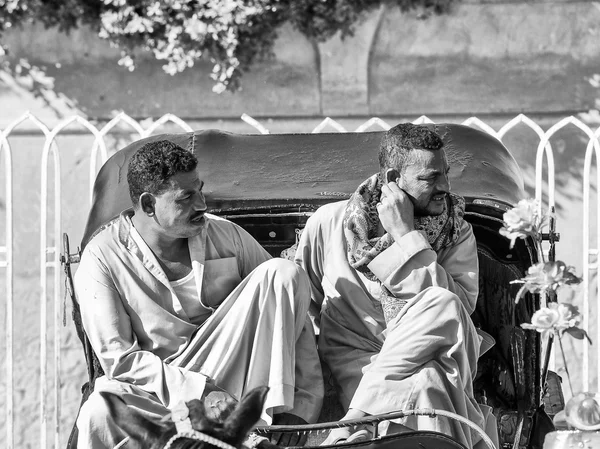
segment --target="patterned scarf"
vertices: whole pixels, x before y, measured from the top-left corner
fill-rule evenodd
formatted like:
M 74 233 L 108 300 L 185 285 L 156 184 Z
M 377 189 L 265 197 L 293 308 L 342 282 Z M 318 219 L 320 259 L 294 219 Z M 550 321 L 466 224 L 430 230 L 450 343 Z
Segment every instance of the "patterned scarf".
M 350 198 L 346 208 L 343 222 L 347 248 L 347 257 L 351 266 L 362 273 L 370 280 L 379 283 L 382 293 L 380 300 L 386 324 L 398 314 L 407 301 L 395 297 L 368 268 L 367 266 L 375 257 L 394 243 L 393 238 L 387 233 L 377 238 L 379 220 L 376 206 L 381 196 L 381 180 L 378 174 L 372 176 L 362 183 Z M 451 194 L 446 197 L 446 207 L 444 212 L 438 216 L 415 217 L 415 229 L 424 232 L 432 248 L 437 252 L 444 248 L 455 244 L 460 236 L 460 230 L 464 219 L 465 203 L 463 198 L 455 194 Z

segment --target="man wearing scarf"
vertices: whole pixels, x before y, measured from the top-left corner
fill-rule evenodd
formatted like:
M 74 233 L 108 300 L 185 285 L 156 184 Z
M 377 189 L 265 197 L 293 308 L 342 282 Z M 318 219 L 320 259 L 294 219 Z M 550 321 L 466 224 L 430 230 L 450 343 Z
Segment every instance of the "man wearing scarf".
M 450 192 L 448 177 L 449 166 L 440 136 L 426 126 L 400 124 L 389 130 L 382 139 L 379 156 L 380 172 L 363 182 L 349 200 L 322 206 L 308 221 L 298 245 L 295 261 L 306 270 L 311 282 L 313 317 L 320 330 L 319 351 L 323 361 L 330 367 L 339 390 L 341 402 L 347 412 L 343 420 L 407 409 L 432 408 L 453 412 L 469 419 L 495 436 L 495 421 L 487 409 L 483 411 L 474 399 L 472 381 L 476 373 L 481 341 L 470 317 L 475 307 L 478 293 L 478 264 L 476 242 L 471 225 L 464 218 L 464 199 Z M 389 427 L 388 432 L 407 429 L 433 430 L 448 434 L 470 448 L 483 444 L 478 435 L 454 420 L 426 417 L 407 417 Z M 325 443 L 351 442 L 366 437 L 365 430 L 344 428 L 332 431 Z

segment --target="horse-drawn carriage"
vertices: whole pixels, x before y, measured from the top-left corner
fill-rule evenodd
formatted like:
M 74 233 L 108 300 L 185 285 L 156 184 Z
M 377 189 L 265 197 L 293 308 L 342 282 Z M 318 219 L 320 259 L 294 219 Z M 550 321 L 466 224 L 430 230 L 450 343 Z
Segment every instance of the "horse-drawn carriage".
M 433 125 L 443 138 L 451 168 L 449 175 L 453 191 L 466 198 L 466 219 L 472 224 L 477 242 L 480 271 L 478 304 L 472 318 L 476 326 L 495 337 L 496 345 L 481 358 L 474 388 L 478 402 L 491 406 L 497 419 L 501 448 L 541 448 L 545 432 L 552 430 L 551 416 L 564 406 L 557 375 L 547 372 L 547 359 L 543 356 L 539 334 L 522 330 L 519 324 L 529 322 L 532 314 L 540 305 L 540 296 L 528 294 L 517 305 L 514 300 L 517 288 L 509 283 L 524 276 L 528 267 L 537 262 L 536 242 L 530 239 L 519 240 L 511 250 L 508 240 L 499 234 L 503 213 L 525 196 L 522 176 L 516 161 L 500 142 L 486 133 L 462 125 L 440 124 Z M 111 157 L 101 169 L 96 179 L 92 206 L 81 244 L 82 249 L 101 227 L 131 205 L 126 178 L 127 166 L 131 157 L 146 141 L 168 139 L 193 152 L 200 162 L 209 210 L 238 224 L 252 235 L 274 256 L 291 257 L 299 234 L 310 215 L 322 204 L 347 198 L 363 180 L 378 171 L 376 156 L 382 132 L 325 134 L 241 135 L 210 130 L 197 132 L 158 135 L 135 142 Z M 375 437 L 371 442 L 358 444 L 382 447 L 423 448 L 464 448 L 460 444 L 441 434 L 414 431 L 396 436 Z M 326 396 L 319 424 L 295 427 L 270 429 L 281 431 L 305 431 L 317 434 L 343 415 L 331 377 L 325 366 Z M 82 389 L 84 402 L 93 389 L 94 380 L 103 373 L 82 327 L 77 299 L 72 291 L 75 324 L 84 349 L 89 379 Z M 68 239 L 65 235 L 63 259 L 68 282 L 72 286 L 71 264 L 77 261 L 77 255 L 70 255 Z M 444 414 L 444 411 L 405 411 L 388 416 L 370 417 L 369 422 L 373 423 L 411 413 Z M 75 427 L 68 444 L 72 448 L 76 446 Z M 318 437 L 309 438 L 309 444 L 316 444 Z

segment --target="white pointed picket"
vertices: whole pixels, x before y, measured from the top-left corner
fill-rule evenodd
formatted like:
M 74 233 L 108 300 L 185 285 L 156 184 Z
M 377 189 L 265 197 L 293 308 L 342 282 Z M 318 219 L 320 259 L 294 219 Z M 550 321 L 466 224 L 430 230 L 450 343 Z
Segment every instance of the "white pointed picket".
M 256 120 L 248 115 L 248 114 L 244 113 L 241 117 L 242 120 L 250 125 L 256 129 L 262 134 L 268 134 L 270 133 L 268 129 L 266 128 Z
M 336 130 L 338 132 L 347 132 L 345 128 L 340 124 L 336 121 L 330 118 L 331 117 L 326 117 L 323 121 L 312 130 L 312 133 L 319 133 L 323 132 L 323 130 L 329 126 Z
M 373 117 L 358 127 L 355 131 L 356 132 L 366 132 L 372 127 L 376 125 L 383 129 L 387 131 L 391 128 L 391 126 L 383 120 L 378 117 Z
M 0 253 L 4 255 L 4 260 L 0 260 L 0 268 L 5 268 L 6 296 L 5 312 L 6 314 L 6 325 L 4 335 L 5 341 L 6 385 L 6 399 L 5 403 L 6 421 L 6 449 L 13 449 L 14 445 L 14 418 L 13 409 L 14 405 L 13 348 L 13 238 L 13 204 L 12 181 L 12 153 L 10 145 L 6 137 L 8 133 L 4 132 L 0 132 L 0 167 L 4 166 L 6 205 L 6 209 L 4 243 L 0 243 Z
M 590 306 L 590 279 L 598 279 L 599 263 L 598 259 L 600 243 L 600 217 L 596 216 L 596 248 L 591 249 L 590 232 L 591 179 L 592 159 L 595 158 L 596 164 L 596 200 L 595 205 L 596 215 L 600 209 L 600 195 L 597 190 L 600 186 L 600 146 L 598 138 L 600 134 L 600 128 L 598 128 L 589 142 L 587 146 L 584 160 L 583 179 L 583 227 L 582 231 L 583 241 L 583 301 L 582 310 L 584 318 L 583 324 L 585 329 L 589 329 L 591 311 Z M 584 391 L 590 391 L 590 364 L 589 345 L 583 344 L 582 381 Z M 600 290 L 596 289 L 596 307 L 600 306 Z M 600 326 L 597 325 L 597 333 L 596 342 L 600 342 Z M 600 362 L 600 345 L 597 345 L 597 354 L 596 361 Z M 596 391 L 600 391 L 600 376 L 598 374 Z M 599 317 L 595 316 L 596 322 Z
M 435 123 L 425 115 L 421 115 L 421 116 L 412 122 L 412 123 L 416 125 L 425 124 L 430 124 Z

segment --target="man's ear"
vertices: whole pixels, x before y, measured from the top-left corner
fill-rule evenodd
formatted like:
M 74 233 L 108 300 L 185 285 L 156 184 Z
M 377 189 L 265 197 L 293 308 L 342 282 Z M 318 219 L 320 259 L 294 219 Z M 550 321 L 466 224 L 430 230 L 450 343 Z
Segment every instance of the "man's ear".
M 139 200 L 139 204 L 141 209 L 145 214 L 149 216 L 153 216 L 155 212 L 155 198 L 151 193 L 145 192 L 140 195 Z
M 398 170 L 393 168 L 390 168 L 386 170 L 385 175 L 385 182 L 388 183 L 393 182 L 397 182 L 400 177 L 400 174 Z

